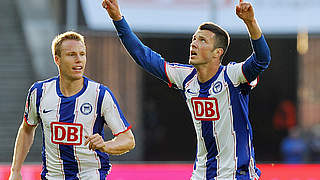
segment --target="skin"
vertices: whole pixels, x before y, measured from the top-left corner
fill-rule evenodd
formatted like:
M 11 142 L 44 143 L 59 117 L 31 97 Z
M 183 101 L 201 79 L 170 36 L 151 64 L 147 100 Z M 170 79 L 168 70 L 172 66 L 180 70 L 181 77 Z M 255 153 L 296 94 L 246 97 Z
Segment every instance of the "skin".
M 223 53 L 223 48 L 214 48 L 214 38 L 215 34 L 210 31 L 206 30 L 197 30 L 193 36 L 192 41 L 190 45 L 190 50 L 189 63 L 194 66 L 197 70 L 198 80 L 203 83 L 207 81 L 213 77 L 217 72 L 220 65 L 220 60 Z M 252 5 L 248 2 L 244 2 L 240 0 L 238 5 L 236 7 L 236 13 L 239 18 L 244 22 L 252 39 L 255 40 L 259 39 L 262 35 L 261 30 L 254 16 L 254 11 Z M 118 21 L 122 19 L 122 16 L 117 0 L 103 0 L 102 5 L 108 13 L 111 19 Z
M 20 127 L 18 131 L 18 133 L 15 144 L 14 152 L 13 161 L 11 169 L 11 173 L 9 179 L 10 180 L 22 180 L 21 171 L 22 165 L 27 155 L 32 144 L 34 139 L 34 135 L 36 127 L 37 126 L 30 126 L 23 122 Z
M 61 45 L 61 55 L 57 55 L 53 58 L 59 70 L 60 80 L 60 89 L 63 95 L 67 97 L 73 96 L 79 92 L 83 87 L 83 76 L 86 63 L 86 50 L 85 46 L 81 41 L 73 40 L 64 40 Z M 87 146 L 91 150 L 98 150 L 114 155 L 120 155 L 125 153 L 129 151 L 135 147 L 135 143 L 134 136 L 131 130 L 129 130 L 121 134 L 120 134 L 113 139 L 105 142 L 103 138 L 99 134 L 95 134 L 84 137 L 86 138 L 84 145 Z M 34 139 L 34 133 L 37 126 L 31 126 L 27 124 L 23 121 L 18 131 L 14 151 L 14 153 L 9 180 L 22 180 L 21 172 L 21 168 L 24 161 L 29 151 Z
M 89 143 L 89 149 L 92 150 L 96 150 L 96 149 L 109 154 L 114 155 L 120 155 L 126 153 L 135 147 L 135 143 L 134 136 L 131 130 L 129 130 L 125 132 L 120 134 L 113 139 L 108 141 L 104 142 L 103 138 L 98 134 L 96 134 L 89 136 L 85 136 L 86 140 L 84 145 L 88 145 Z
M 86 50 L 85 46 L 81 41 L 73 40 L 66 40 L 62 42 L 61 47 L 61 54 L 60 56 L 56 55 L 55 58 L 55 62 L 59 70 L 60 78 L 60 89 L 63 95 L 67 97 L 69 97 L 76 94 L 77 93 L 82 90 L 83 84 L 83 76 L 86 63 Z
M 222 48 L 214 48 L 215 41 L 214 38 L 215 34 L 208 30 L 197 30 L 195 34 L 193 36 L 192 41 L 190 45 L 190 49 L 189 64 L 193 65 L 197 70 L 199 82 L 205 82 L 215 75 L 220 65 L 220 57 L 223 53 L 224 52 Z

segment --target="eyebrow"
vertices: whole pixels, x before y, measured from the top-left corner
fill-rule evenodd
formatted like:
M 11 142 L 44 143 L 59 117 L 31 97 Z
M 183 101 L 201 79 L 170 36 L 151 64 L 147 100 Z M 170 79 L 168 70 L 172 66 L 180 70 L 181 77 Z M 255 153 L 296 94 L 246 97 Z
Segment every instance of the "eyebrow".
M 60 49 L 63 50 L 66 52 L 70 52 L 68 53 L 73 52 L 78 52 L 78 51 L 65 49 Z M 86 52 L 85 48 L 84 50 L 79 51 L 80 52 Z

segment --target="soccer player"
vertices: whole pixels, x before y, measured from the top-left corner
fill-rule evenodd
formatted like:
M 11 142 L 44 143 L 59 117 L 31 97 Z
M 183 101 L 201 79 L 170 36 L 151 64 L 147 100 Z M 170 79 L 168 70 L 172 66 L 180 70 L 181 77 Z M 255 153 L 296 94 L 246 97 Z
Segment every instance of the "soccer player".
M 40 124 L 43 138 L 42 157 L 43 164 L 41 175 L 41 179 L 89 180 L 100 180 L 105 179 L 111 167 L 108 154 L 116 155 L 120 155 L 129 151 L 134 148 L 135 144 L 134 136 L 130 129 L 131 127 L 125 118 L 115 98 L 110 90 L 105 86 L 89 79 L 83 75 L 86 63 L 86 47 L 83 35 L 70 31 L 59 35 L 52 41 L 52 54 L 59 71 L 59 76 L 44 81 L 40 81 L 33 84 L 30 89 L 27 97 L 24 116 L 24 120 L 19 129 L 15 145 L 13 160 L 11 171 L 10 180 L 22 179 L 20 171 L 25 159 L 32 144 L 36 127 Z M 114 138 L 108 141 L 104 141 L 104 123 L 113 131 Z
M 147 71 L 166 82 L 171 86 L 178 88 L 183 94 L 188 107 L 191 113 L 197 136 L 197 154 L 191 179 L 193 180 L 234 179 L 259 179 L 261 172 L 255 165 L 254 154 L 254 150 L 252 142 L 252 129 L 248 117 L 248 107 L 249 93 L 256 84 L 258 75 L 267 68 L 271 59 L 269 48 L 254 16 L 254 11 L 252 5 L 248 2 L 240 2 L 236 7 L 236 14 L 245 24 L 249 32 L 253 49 L 252 55 L 245 61 L 241 63 L 231 63 L 226 66 L 220 64 L 227 50 L 229 43 L 229 36 L 227 32 L 216 24 L 209 22 L 201 24 L 193 36 L 190 48 L 189 65 L 167 62 L 161 56 L 144 45 L 131 30 L 125 19 L 122 15 L 119 8 L 117 0 L 105 0 L 101 3 L 112 19 L 121 41 L 136 63 Z

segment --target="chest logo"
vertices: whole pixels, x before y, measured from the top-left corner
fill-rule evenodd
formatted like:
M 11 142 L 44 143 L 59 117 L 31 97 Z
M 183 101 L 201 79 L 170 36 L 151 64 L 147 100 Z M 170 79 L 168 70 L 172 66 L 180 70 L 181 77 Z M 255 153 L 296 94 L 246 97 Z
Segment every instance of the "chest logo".
M 91 113 L 92 111 L 92 105 L 89 103 L 85 103 L 81 105 L 80 110 L 82 114 L 87 115 Z
M 218 93 L 222 91 L 222 86 L 223 88 L 222 82 L 219 81 L 215 83 L 213 87 L 213 92 L 217 94 Z
M 220 117 L 217 99 L 215 98 L 210 98 L 196 97 L 192 97 L 191 100 L 193 111 L 194 116 L 196 120 L 205 121 L 215 121 L 220 119 Z
M 83 128 L 82 124 L 67 123 L 57 122 L 52 122 L 51 125 L 51 139 L 52 143 L 56 144 L 71 145 L 81 145 L 82 143 L 82 134 Z
M 54 110 L 49 110 L 43 109 L 43 113 L 48 113 Z

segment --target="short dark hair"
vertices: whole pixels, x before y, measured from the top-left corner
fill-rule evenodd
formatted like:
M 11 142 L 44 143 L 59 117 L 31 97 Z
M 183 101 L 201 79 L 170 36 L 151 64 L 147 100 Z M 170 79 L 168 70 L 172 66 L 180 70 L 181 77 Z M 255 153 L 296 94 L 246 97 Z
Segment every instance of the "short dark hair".
M 230 38 L 228 32 L 222 28 L 218 25 L 211 22 L 204 22 L 206 23 L 202 23 L 198 28 L 200 30 L 208 30 L 214 33 L 215 34 L 214 39 L 215 41 L 214 48 L 221 48 L 225 51 L 224 52 L 221 57 L 221 62 L 228 49 L 228 47 L 230 43 Z

